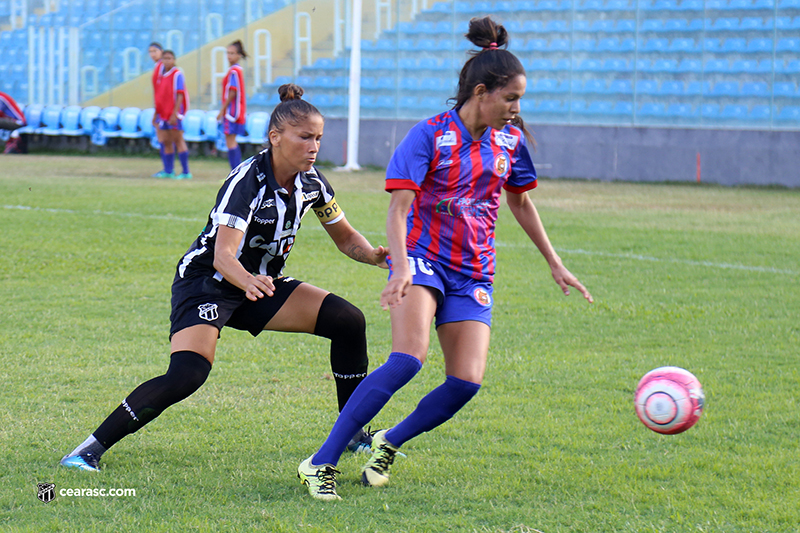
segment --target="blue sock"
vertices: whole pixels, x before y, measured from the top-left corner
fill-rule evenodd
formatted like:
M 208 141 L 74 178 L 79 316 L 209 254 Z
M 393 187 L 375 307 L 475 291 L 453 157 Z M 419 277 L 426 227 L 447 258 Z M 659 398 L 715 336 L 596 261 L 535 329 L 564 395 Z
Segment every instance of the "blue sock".
M 166 173 L 171 174 L 174 172 L 174 153 L 164 153 L 164 169 Z
M 431 430 L 453 417 L 480 389 L 481 385 L 448 375 L 444 383 L 426 395 L 419 403 L 416 409 L 400 423 L 388 431 L 385 435 L 386 440 L 394 446 L 399 447 L 407 441 L 420 434 Z
M 317 465 L 331 464 L 335 466 L 351 438 L 380 411 L 394 393 L 411 380 L 421 368 L 422 364 L 419 360 L 408 354 L 393 352 L 385 363 L 367 376 L 358 386 L 342 410 L 325 442 L 312 459 L 312 464 Z
M 183 170 L 184 175 L 189 173 L 189 151 L 185 151 L 178 153 L 179 160 Z
M 228 156 L 230 165 L 232 169 L 236 168 L 241 162 L 241 151 L 239 146 L 237 144 L 236 148 L 228 149 Z

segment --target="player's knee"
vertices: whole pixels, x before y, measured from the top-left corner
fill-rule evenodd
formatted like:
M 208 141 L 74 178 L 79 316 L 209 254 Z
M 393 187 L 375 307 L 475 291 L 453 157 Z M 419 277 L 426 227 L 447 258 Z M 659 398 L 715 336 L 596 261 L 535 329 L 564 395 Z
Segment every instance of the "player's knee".
M 205 382 L 211 370 L 211 365 L 208 360 L 199 354 L 189 351 L 180 351 L 172 353 L 171 361 L 165 377 L 169 385 L 178 401 L 189 396 L 199 389 Z
M 339 339 L 358 340 L 366 338 L 366 321 L 362 311 L 346 300 L 334 294 L 328 294 L 323 301 L 320 308 L 315 329 L 315 334 L 334 340 Z

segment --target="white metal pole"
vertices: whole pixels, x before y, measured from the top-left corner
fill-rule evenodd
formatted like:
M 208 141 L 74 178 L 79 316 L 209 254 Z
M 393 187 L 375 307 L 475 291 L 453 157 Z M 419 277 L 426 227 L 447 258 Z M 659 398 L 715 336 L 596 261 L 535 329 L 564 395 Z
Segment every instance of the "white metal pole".
M 362 0 L 353 0 L 350 67 L 348 113 L 347 160 L 343 170 L 361 170 L 358 161 L 360 122 L 360 115 L 361 47 L 362 19 Z

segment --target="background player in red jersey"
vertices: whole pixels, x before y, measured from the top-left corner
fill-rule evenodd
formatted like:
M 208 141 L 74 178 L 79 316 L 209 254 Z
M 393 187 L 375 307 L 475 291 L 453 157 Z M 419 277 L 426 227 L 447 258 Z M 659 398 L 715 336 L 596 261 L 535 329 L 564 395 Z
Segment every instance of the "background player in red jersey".
M 236 139 L 237 135 L 247 135 L 246 127 L 246 98 L 244 76 L 242 68 L 238 63 L 247 56 L 240 39 L 227 46 L 227 57 L 230 67 L 223 80 L 222 89 L 222 106 L 216 121 L 221 123 L 227 146 L 229 162 L 232 169 L 239 165 L 241 161 L 241 151 Z
M 188 148 L 183 137 L 182 119 L 189 106 L 189 97 L 183 72 L 175 64 L 175 54 L 170 50 L 164 50 L 161 57 L 162 70 L 155 87 L 155 113 L 154 118 L 156 127 L 161 133 L 163 153 L 164 170 L 154 176 L 161 178 L 189 179 L 193 176 L 189 173 Z M 176 176 L 174 172 L 174 158 L 176 149 L 183 172 Z
M 416 375 L 427 356 L 431 323 L 434 319 L 445 361 L 446 381 L 424 397 L 410 415 L 393 428 L 376 433 L 372 443 L 373 454 L 362 470 L 362 483 L 375 487 L 388 483 L 390 468 L 399 447 L 410 439 L 447 421 L 478 392 L 484 376 L 489 348 L 494 267 L 494 229 L 502 188 L 512 213 L 545 258 L 558 285 L 567 296 L 572 285 L 590 302 L 594 301 L 584 286 L 566 269 L 551 244 L 527 191 L 536 187 L 536 172 L 526 144 L 526 131 L 518 112 L 526 87 L 525 70 L 516 56 L 504 49 L 509 36 L 503 27 L 488 18 L 471 19 L 467 38 L 479 48 L 461 69 L 455 108 L 416 125 L 396 149 L 386 173 L 386 190 L 392 192 L 387 221 L 387 240 L 392 253 L 390 278 L 380 297 L 381 305 L 390 311 L 392 326 L 392 352 L 386 363 L 370 374 L 356 389 L 320 450 L 300 464 L 297 474 L 315 499 L 336 500 L 335 466 L 352 433 L 370 421 L 397 391 Z
M 19 135 L 14 133 L 14 131 L 26 125 L 26 119 L 22 111 L 14 99 L 6 93 L 0 91 L 0 129 L 10 133 L 8 139 L 5 144 L 4 153 L 20 153 L 24 152 L 23 142 Z
M 331 339 L 330 358 L 340 410 L 367 372 L 368 361 L 365 318 L 359 309 L 341 297 L 282 274 L 304 214 L 312 210 L 339 250 L 355 261 L 385 268 L 388 250 L 381 246 L 375 248 L 349 223 L 336 200 L 330 183 L 314 166 L 324 128 L 323 116 L 313 105 L 301 99 L 303 89 L 291 83 L 280 87 L 281 102 L 273 111 L 269 126 L 269 148 L 250 158 L 227 176 L 209 216 L 207 225 L 178 263 L 172 287 L 171 356 L 167 373 L 139 385 L 84 442 L 61 460 L 63 466 L 97 472 L 100 458 L 112 445 L 159 416 L 164 410 L 194 393 L 209 377 L 220 332 L 225 326 L 248 331 L 255 337 L 263 331 L 303 332 Z M 362 427 L 354 431 L 352 451 L 359 451 L 358 442 L 366 440 Z
M 163 64 L 161 60 L 163 52 L 163 48 L 159 42 L 151 42 L 148 48 L 148 53 L 150 57 L 154 62 L 154 67 L 151 78 L 153 88 L 154 102 L 154 108 L 157 89 L 163 70 Z M 152 122 L 154 127 L 156 136 L 159 142 L 159 150 L 163 166 L 164 160 L 164 134 L 162 130 L 157 127 L 158 116 L 154 113 Z M 153 177 L 164 177 L 166 173 L 162 165 L 162 170 L 153 175 Z

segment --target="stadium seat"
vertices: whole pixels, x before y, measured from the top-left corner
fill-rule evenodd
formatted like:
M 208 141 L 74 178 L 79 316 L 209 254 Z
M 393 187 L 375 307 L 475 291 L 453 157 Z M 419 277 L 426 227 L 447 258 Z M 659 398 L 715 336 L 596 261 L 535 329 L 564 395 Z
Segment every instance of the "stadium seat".
M 773 43 L 772 39 L 764 38 L 757 38 L 749 41 L 746 50 L 747 53 L 771 53 L 773 48 Z
M 190 109 L 185 115 L 183 120 L 184 136 L 184 140 L 188 142 L 201 142 L 207 140 L 203 132 L 203 125 L 206 115 L 204 111 L 196 109 Z
M 665 53 L 668 51 L 669 43 L 668 39 L 660 38 L 654 39 L 649 39 L 640 47 L 640 51 L 650 53 Z
M 667 80 L 662 83 L 657 93 L 662 96 L 682 96 L 684 93 L 684 83 L 681 81 L 671 80 Z
M 51 136 L 59 135 L 61 128 L 61 115 L 64 108 L 60 105 L 47 105 L 42 114 L 41 120 L 42 126 L 34 132 Z
M 703 66 L 701 60 L 695 59 L 690 59 L 686 58 L 681 61 L 677 68 L 676 72 L 685 73 L 697 73 L 702 72 Z
M 76 136 L 83 135 L 83 130 L 81 127 L 81 114 L 82 110 L 80 106 L 67 106 L 62 113 L 62 127 L 60 131 L 60 135 L 71 136 Z
M 137 107 L 129 107 L 124 109 L 120 113 L 119 120 L 120 128 L 119 137 L 132 139 L 145 137 L 139 128 L 139 117 L 141 113 L 141 109 Z
M 253 112 L 248 114 L 246 127 L 248 134 L 243 140 L 246 144 L 264 145 L 267 141 L 267 131 L 270 115 L 266 112 Z
M 206 140 L 212 141 L 216 141 L 219 134 L 219 130 L 218 126 L 217 117 L 219 110 L 210 110 L 206 111 L 205 118 L 203 122 L 203 132 Z
M 25 115 L 27 125 L 20 128 L 16 131 L 21 134 L 30 133 L 35 133 L 36 130 L 41 127 L 42 115 L 44 110 L 44 106 L 34 104 L 26 106 L 22 113 Z
M 633 106 L 632 102 L 628 101 L 617 101 L 614 107 L 613 114 L 619 116 L 633 116 Z
M 667 50 L 670 53 L 698 53 L 701 51 L 695 40 L 690 38 L 679 38 L 671 41 Z
M 92 129 L 93 120 L 98 117 L 101 111 L 101 108 L 97 106 L 87 106 L 82 109 L 80 115 L 80 125 L 83 135 L 91 135 Z
M 559 100 L 542 100 L 537 103 L 535 110 L 536 112 L 542 114 L 562 114 L 567 112 L 567 106 Z
M 719 82 L 714 85 L 712 90 L 710 96 L 715 97 L 738 97 L 740 93 L 739 86 L 739 82 Z
M 709 104 L 707 103 L 700 106 L 700 116 L 705 119 L 718 119 L 720 115 L 720 104 Z
M 800 93 L 797 88 L 794 82 L 775 82 L 773 86 L 773 95 L 777 98 L 800 98 Z
M 143 109 L 139 115 L 139 128 L 144 138 L 152 138 L 155 134 L 155 127 L 152 122 L 155 111 L 153 108 L 147 108 Z
M 613 80 L 609 85 L 607 92 L 613 94 L 632 94 L 633 91 L 632 86 L 632 81 L 624 79 L 619 80 Z
M 586 81 L 582 89 L 582 92 L 588 94 L 607 94 L 608 90 L 606 85 L 606 81 L 602 79 L 591 79 Z
M 726 53 L 746 53 L 747 49 L 747 41 L 742 38 L 730 38 L 725 40 L 721 48 L 721 52 Z
M 796 38 L 782 38 L 778 40 L 776 47 L 776 52 L 785 52 L 800 53 L 800 38 Z
M 540 78 L 532 88 L 531 91 L 533 93 L 552 93 L 557 92 L 559 85 L 558 80 L 549 78 Z
M 770 106 L 761 104 L 763 105 L 755 105 L 750 111 L 747 117 L 747 120 L 752 121 L 767 121 L 772 118 L 772 114 Z
M 746 120 L 748 113 L 748 107 L 744 105 L 737 105 L 726 105 L 722 110 L 720 114 L 720 119 L 729 120 Z
M 777 120 L 781 122 L 800 122 L 800 106 L 786 106 L 782 108 L 777 117 Z
M 650 102 L 642 104 L 637 114 L 644 117 L 666 117 L 666 112 L 664 106 L 665 105 L 661 103 Z
M 770 95 L 767 83 L 763 82 L 744 82 L 741 87 L 740 96 L 754 98 L 768 98 Z
M 668 117 L 680 119 L 693 119 L 698 117 L 698 111 L 693 109 L 690 104 L 673 103 L 668 106 L 664 114 Z
M 614 103 L 606 101 L 591 101 L 586 109 L 586 114 L 595 115 L 609 115 L 613 114 L 614 108 Z
M 102 109 L 98 117 L 101 122 L 101 127 L 105 137 L 110 138 L 119 137 L 119 118 L 121 111 L 120 107 L 110 106 Z

